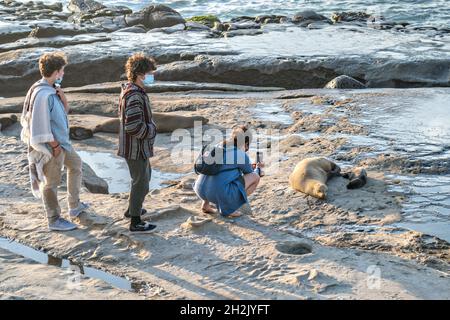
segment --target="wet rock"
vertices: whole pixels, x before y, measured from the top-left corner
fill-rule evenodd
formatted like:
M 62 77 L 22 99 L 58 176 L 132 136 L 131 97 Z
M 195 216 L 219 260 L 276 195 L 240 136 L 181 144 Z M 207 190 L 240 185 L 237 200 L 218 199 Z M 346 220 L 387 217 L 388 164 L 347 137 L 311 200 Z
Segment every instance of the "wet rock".
M 68 56 L 69 64 L 65 70 L 67 75 L 64 81 L 64 86 L 74 86 L 92 83 L 109 81 L 110 79 L 119 80 L 120 76 L 123 72 L 123 67 L 127 58 L 127 53 L 117 54 L 113 56 L 104 52 L 83 51 L 80 55 L 77 47 L 72 47 L 74 50 L 67 50 L 68 46 L 65 50 Z M 40 76 L 38 65 L 38 60 L 42 53 L 46 51 L 43 47 L 36 49 L 24 49 L 0 53 L 0 83 L 8 88 L 9 92 L 19 92 L 23 95 L 28 89 Z
M 261 30 L 249 29 L 239 29 L 241 30 L 236 30 L 224 32 L 223 35 L 225 38 L 229 38 L 237 36 L 253 36 L 263 34 L 263 31 Z
M 367 87 L 364 84 L 357 80 L 351 77 L 344 75 L 340 75 L 342 76 L 337 77 L 329 82 L 325 85 L 325 89 L 363 89 Z
M 147 33 L 160 32 L 170 34 L 178 32 L 183 31 L 187 28 L 186 27 L 184 24 L 178 24 L 176 25 L 171 27 L 159 28 L 152 29 Z
M 210 27 L 209 27 L 206 25 L 200 23 L 189 21 L 187 22 L 186 23 L 186 30 L 193 31 L 210 31 Z
M 146 33 L 147 31 L 145 27 L 146 26 L 140 25 L 135 25 L 137 26 L 123 28 L 116 31 L 114 32 L 118 32 L 135 33 Z
M 274 86 L 288 89 L 309 88 L 323 88 L 332 79 L 343 74 L 356 78 L 365 79 L 367 87 L 416 87 L 420 85 L 425 86 L 449 86 L 450 82 L 448 77 L 449 67 L 449 59 L 431 59 L 408 61 L 389 58 L 384 59 L 367 57 L 289 58 L 256 57 L 250 58 L 231 56 L 213 56 L 199 55 L 192 61 L 174 62 L 159 67 L 156 73 L 157 79 L 165 81 L 195 81 L 200 78 L 203 82 L 227 83 L 256 86 Z
M 225 24 L 225 27 L 227 31 L 241 30 L 254 29 L 258 29 L 260 28 L 260 24 L 254 22 L 248 21 L 250 22 L 233 23 L 229 24 Z
M 132 10 L 124 6 L 118 6 L 106 7 L 101 4 L 94 1 L 77 0 L 72 2 L 71 10 L 74 14 L 68 18 L 68 22 L 81 25 L 82 24 L 93 24 L 101 27 L 106 30 L 111 32 L 128 26 L 125 21 L 125 14 L 132 14 Z
M 185 20 L 188 22 L 195 22 L 206 26 L 210 28 L 212 28 L 215 24 L 216 23 L 221 23 L 220 19 L 213 15 L 207 15 L 203 16 L 195 16 Z
M 299 12 L 294 15 L 292 19 L 292 22 L 297 23 L 297 24 L 306 22 L 310 23 L 316 21 L 329 21 L 329 19 L 324 16 L 319 14 L 314 11 L 310 10 L 304 10 L 306 11 Z
M 39 24 L 30 32 L 29 37 L 42 38 L 47 38 L 59 36 L 71 36 L 75 35 L 84 34 L 88 32 L 88 30 L 78 27 L 68 23 L 54 24 L 49 24 L 43 23 Z
M 17 116 L 14 114 L 2 114 L 0 117 L 0 131 L 5 129 L 10 126 L 16 123 L 18 120 Z
M 346 22 L 367 22 L 371 15 L 368 14 L 364 12 L 336 12 L 332 14 L 331 19 L 333 23 Z
M 83 162 L 82 170 L 83 172 L 82 178 L 82 182 L 87 189 L 92 193 L 101 194 L 109 194 L 109 190 L 107 182 L 103 179 L 97 176 L 95 172 L 87 163 Z
M 133 13 L 125 16 L 125 20 L 128 26 L 133 26 L 137 24 L 141 24 L 149 29 L 169 27 L 179 24 L 184 24 L 186 22 L 178 12 L 171 8 L 167 6 L 163 5 L 152 5 L 145 8 L 138 12 Z
M 307 25 L 307 27 L 308 29 L 315 30 L 324 28 L 329 26 L 331 24 L 324 22 L 314 22 Z
M 173 92 L 194 91 L 199 91 L 203 90 L 229 92 L 261 92 L 278 91 L 283 90 L 283 88 L 271 87 L 258 87 L 235 85 L 223 83 L 213 83 L 191 82 L 184 81 L 182 82 L 169 82 L 159 81 L 145 89 L 147 93 Z M 74 88 L 65 88 L 65 93 L 114 93 L 119 94 L 121 91 L 121 82 L 112 82 L 110 83 L 97 84 Z
M 280 87 L 288 89 L 311 88 L 323 88 L 331 79 L 344 74 L 364 82 L 369 87 L 392 87 L 449 86 L 449 58 L 443 56 L 439 58 L 419 57 L 408 59 L 391 57 L 381 58 L 368 55 L 301 57 L 251 57 L 239 55 L 239 51 L 229 51 L 222 49 L 210 52 L 210 56 L 202 54 L 204 49 L 191 48 L 187 52 L 185 47 L 169 49 L 152 44 L 140 46 L 142 51 L 151 51 L 159 65 L 155 78 L 161 81 L 184 81 L 218 83 L 224 83 L 249 86 Z M 65 87 L 77 87 L 90 84 L 119 81 L 129 52 L 121 48 L 119 42 L 114 42 L 109 45 L 68 46 L 64 50 L 68 56 L 69 64 L 66 69 Z M 26 49 L 0 53 L 0 87 L 5 89 L 1 96 L 11 96 L 25 94 L 27 89 L 40 77 L 37 62 L 41 54 L 46 51 L 43 47 L 34 50 Z M 262 32 L 262 30 L 235 30 L 234 32 Z
M 240 17 L 235 17 L 230 20 L 231 22 L 235 23 L 240 22 L 244 22 L 255 21 L 256 18 L 255 17 L 247 16 L 238 16 Z
M 254 21 L 257 23 L 263 24 L 276 23 L 281 23 L 286 22 L 290 19 L 288 17 L 279 15 L 260 15 L 262 16 L 257 16 Z
M 70 0 L 69 4 L 68 5 L 68 9 L 72 12 L 77 13 L 81 12 L 82 13 L 92 13 L 106 8 L 106 6 L 105 6 L 99 2 L 92 0 Z
M 87 44 L 97 42 L 103 42 L 112 40 L 105 35 L 98 34 L 100 35 L 83 35 L 68 37 L 70 36 L 61 36 L 50 38 L 30 38 L 30 37 L 18 40 L 14 42 L 0 45 L 0 53 L 12 50 L 16 50 L 28 48 L 41 47 L 60 48 L 72 45 L 83 44 Z
M 91 19 L 91 23 L 107 32 L 113 32 L 127 27 L 127 25 L 124 16 L 119 16 L 113 17 L 105 16 L 103 17 L 98 17 Z
M 28 26 L 24 26 L 11 23 L 4 22 L 3 24 L 3 21 L 1 25 L 0 23 L 0 44 L 3 44 L 13 42 L 19 39 L 24 38 L 29 34 L 32 29 Z
M 59 12 L 63 11 L 63 4 L 58 2 L 59 3 L 55 3 L 47 5 L 47 8 L 51 9 L 51 10 Z

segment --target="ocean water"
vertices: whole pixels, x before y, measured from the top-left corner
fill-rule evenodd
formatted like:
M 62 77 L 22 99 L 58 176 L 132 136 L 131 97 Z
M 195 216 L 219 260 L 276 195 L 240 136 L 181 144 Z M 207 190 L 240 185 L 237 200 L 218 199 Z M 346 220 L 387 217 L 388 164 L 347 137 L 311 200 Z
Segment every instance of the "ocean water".
M 389 20 L 400 21 L 407 21 L 411 23 L 417 23 L 421 25 L 449 26 L 450 16 L 450 0 L 377 0 L 373 1 L 361 0 L 275 0 L 268 1 L 264 0 L 250 0 L 246 1 L 240 0 L 172 0 L 163 1 L 141 0 L 121 1 L 105 0 L 101 2 L 107 5 L 124 5 L 136 10 L 149 5 L 157 3 L 163 3 L 177 10 L 185 17 L 207 14 L 213 14 L 224 20 L 243 15 L 275 14 L 292 15 L 296 12 L 307 9 L 311 9 L 328 16 L 337 11 L 362 11 L 377 16 L 381 15 Z M 57 2 L 53 0 L 45 0 L 44 2 L 50 3 Z M 63 0 L 62 3 L 68 3 L 70 0 Z M 22 0 L 26 2 L 29 0 Z

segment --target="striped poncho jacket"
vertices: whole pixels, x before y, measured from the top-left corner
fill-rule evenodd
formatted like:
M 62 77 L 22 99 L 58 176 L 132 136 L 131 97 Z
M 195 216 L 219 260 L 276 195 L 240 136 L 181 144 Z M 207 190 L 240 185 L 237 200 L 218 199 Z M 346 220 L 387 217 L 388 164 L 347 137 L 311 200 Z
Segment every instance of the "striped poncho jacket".
M 120 121 L 119 136 L 119 146 L 118 155 L 124 158 L 136 160 L 149 158 L 153 156 L 153 146 L 156 135 L 156 126 L 153 120 L 149 99 L 144 89 L 132 83 L 127 83 L 122 85 L 122 91 L 119 100 L 119 117 Z

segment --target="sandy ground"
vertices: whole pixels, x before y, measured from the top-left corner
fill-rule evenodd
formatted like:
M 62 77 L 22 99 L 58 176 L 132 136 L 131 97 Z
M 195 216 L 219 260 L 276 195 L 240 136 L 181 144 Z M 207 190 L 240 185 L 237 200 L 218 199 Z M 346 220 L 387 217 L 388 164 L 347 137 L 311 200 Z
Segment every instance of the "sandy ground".
M 25 149 L 16 136 L 20 128 L 16 125 L 4 131 L 0 137 L 2 169 L 0 173 L 0 235 L 15 239 L 34 248 L 46 249 L 49 253 L 149 284 L 145 297 L 155 299 L 428 299 L 450 299 L 450 247 L 447 242 L 418 232 L 399 229 L 390 225 L 402 219 L 401 208 L 405 195 L 388 191 L 389 182 L 385 177 L 385 173 L 402 171 L 401 162 L 392 161 L 390 168 L 381 167 L 375 159 L 363 159 L 353 164 L 367 168 L 369 175 L 368 185 L 358 190 L 347 191 L 345 178 L 337 178 L 329 181 L 330 194 L 326 201 L 317 200 L 289 189 L 287 177 L 297 162 L 305 157 L 321 155 L 332 158 L 353 159 L 364 150 L 352 147 L 342 154 L 348 141 L 342 137 L 335 138 L 329 135 L 334 132 L 363 135 L 367 134 L 365 125 L 351 123 L 351 114 L 358 114 L 358 106 L 369 99 L 369 95 L 353 95 L 349 101 L 338 99 L 341 95 L 337 92 L 319 96 L 319 101 L 310 98 L 321 91 L 245 94 L 193 93 L 152 95 L 154 111 L 201 115 L 211 120 L 203 129 L 214 128 L 222 130 L 236 123 L 250 122 L 254 128 L 280 130 L 279 154 L 266 159 L 266 163 L 279 164 L 278 171 L 268 165 L 267 173 L 256 193 L 250 197 L 253 214 L 232 220 L 212 215 L 213 220 L 199 227 L 185 227 L 184 223 L 190 216 L 201 216 L 200 203 L 192 189 L 195 174 L 191 173 L 191 165 L 177 165 L 168 161 L 175 145 L 168 134 L 157 135 L 156 156 L 150 161 L 155 169 L 186 174 L 180 181 L 168 181 L 165 188 L 152 191 L 145 200 L 145 207 L 150 211 L 146 218 L 158 225 L 158 232 L 152 235 L 132 235 L 127 231 L 128 222 L 121 217 L 127 205 L 127 194 L 98 195 L 83 191 L 82 200 L 92 203 L 90 211 L 80 217 L 80 230 L 66 233 L 51 233 L 47 231 L 42 205 L 32 197 L 29 190 Z M 112 102 L 115 95 L 77 93 L 68 95 L 73 104 L 72 117 L 79 113 L 113 116 Z M 117 138 L 115 134 L 97 133 L 94 138 L 74 143 L 77 150 L 115 152 Z M 251 111 L 261 103 L 271 104 L 275 101 L 293 121 L 270 122 Z M 51 292 L 44 289 L 24 294 L 27 298 L 38 297 L 52 298 Z M 33 273 L 46 278 L 49 266 L 33 265 Z M 293 106 L 299 103 L 312 109 L 321 104 L 323 108 L 311 113 L 296 110 Z M 94 283 L 91 298 L 109 298 L 110 291 L 98 292 Z M 319 132 L 316 137 L 306 138 L 292 134 L 298 132 Z M 0 106 L 12 105 L 21 99 L 3 99 Z M 25 279 L 23 286 L 39 286 L 37 281 Z M 63 185 L 59 195 L 65 206 L 65 189 Z M 12 286 L 2 282 L 6 297 Z M 334 97 L 339 100 L 332 103 L 325 101 Z
M 47 299 L 82 300 L 86 299 L 93 300 L 118 299 L 122 300 L 129 299 L 143 299 L 139 295 L 116 289 L 106 284 L 102 281 L 84 278 L 78 278 L 75 273 L 56 267 L 39 264 L 29 259 L 11 253 L 0 248 L 0 299 L 16 300 L 31 299 L 36 300 Z

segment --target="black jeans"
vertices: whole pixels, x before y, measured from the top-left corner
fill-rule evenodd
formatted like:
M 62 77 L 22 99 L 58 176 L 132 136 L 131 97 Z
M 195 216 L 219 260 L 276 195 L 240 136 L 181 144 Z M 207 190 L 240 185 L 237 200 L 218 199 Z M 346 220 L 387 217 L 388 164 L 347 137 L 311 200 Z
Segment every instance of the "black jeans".
M 151 168 L 150 163 L 148 159 L 140 159 L 138 160 L 126 159 L 132 181 L 131 182 L 131 188 L 129 196 L 129 212 L 131 217 L 140 217 L 143 203 L 145 198 L 149 191 L 149 185 L 151 177 Z

